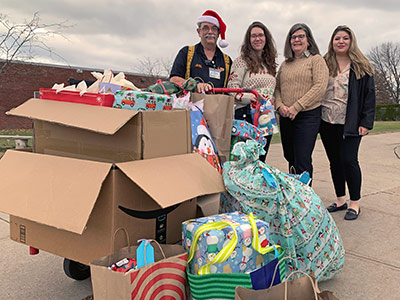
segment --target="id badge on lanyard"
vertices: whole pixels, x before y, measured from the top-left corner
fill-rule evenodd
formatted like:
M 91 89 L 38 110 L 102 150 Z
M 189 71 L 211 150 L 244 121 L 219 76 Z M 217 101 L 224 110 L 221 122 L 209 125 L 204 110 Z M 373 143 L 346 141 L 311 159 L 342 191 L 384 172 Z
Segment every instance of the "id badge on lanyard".
M 221 74 L 220 70 L 215 68 L 209 67 L 209 77 L 212 78 L 219 80 L 220 78 L 220 72 Z

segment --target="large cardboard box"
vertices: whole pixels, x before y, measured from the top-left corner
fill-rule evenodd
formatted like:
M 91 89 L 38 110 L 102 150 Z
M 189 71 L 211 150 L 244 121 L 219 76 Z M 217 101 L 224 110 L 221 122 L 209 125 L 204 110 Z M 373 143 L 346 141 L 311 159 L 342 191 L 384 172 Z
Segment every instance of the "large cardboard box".
M 34 152 L 39 153 L 109 162 L 120 162 L 182 154 L 191 152 L 191 137 L 190 112 L 184 110 L 162 111 L 136 111 L 72 103 L 47 100 L 30 99 L 21 105 L 7 112 L 8 115 L 31 118 L 34 122 Z
M 181 240 L 181 222 L 196 216 L 197 197 L 218 193 L 224 190 L 222 178 L 208 162 L 196 153 L 191 153 L 190 113 L 184 110 L 172 111 L 135 111 L 46 100 L 31 99 L 6 114 L 31 118 L 34 122 L 34 153 L 8 151 L 0 161 L 0 174 L 7 174 L 6 179 L 0 181 L 1 196 L 0 211 L 10 214 L 10 235 L 13 240 L 86 264 L 96 258 L 107 255 L 126 245 L 127 241 L 122 231 L 115 233 L 120 226 L 128 230 L 132 246 L 140 238 L 153 238 L 161 242 L 175 243 Z
M 139 238 L 152 238 L 169 243 L 175 243 L 181 240 L 181 222 L 196 216 L 196 196 L 218 193 L 224 190 L 222 177 L 206 160 L 196 153 L 118 163 L 109 163 L 9 150 L 0 161 L 0 174 L 6 174 L 0 182 L 2 197 L 0 204 L 0 211 L 10 214 L 10 236 L 13 240 L 86 264 L 99 257 L 105 256 L 126 245 L 127 241 L 122 231 L 114 235 L 118 228 L 122 227 L 128 230 L 131 244 L 135 244 Z

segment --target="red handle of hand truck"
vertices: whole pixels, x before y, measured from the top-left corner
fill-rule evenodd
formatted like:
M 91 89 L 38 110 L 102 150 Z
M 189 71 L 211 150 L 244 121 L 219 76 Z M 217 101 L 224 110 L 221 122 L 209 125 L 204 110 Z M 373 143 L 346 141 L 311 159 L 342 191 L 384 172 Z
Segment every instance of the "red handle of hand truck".
M 260 111 L 261 103 L 264 98 L 255 90 L 254 89 L 236 88 L 214 88 L 209 91 L 212 93 L 251 93 L 255 95 L 257 100 L 255 109 L 255 113 L 253 123 L 257 128 L 258 126 L 258 119 L 260 115 Z
M 210 90 L 210 93 L 251 93 L 255 95 L 258 102 L 262 102 L 261 101 L 263 98 L 257 91 L 253 89 L 239 88 L 214 88 Z

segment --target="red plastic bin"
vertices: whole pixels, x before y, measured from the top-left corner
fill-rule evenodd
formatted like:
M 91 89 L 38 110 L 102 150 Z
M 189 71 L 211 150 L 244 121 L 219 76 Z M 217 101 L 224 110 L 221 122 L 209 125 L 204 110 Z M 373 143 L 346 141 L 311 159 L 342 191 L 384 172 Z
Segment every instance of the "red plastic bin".
M 79 91 L 61 91 L 57 94 L 55 89 L 43 88 L 39 88 L 39 99 L 53 100 L 85 104 L 92 105 L 101 106 L 112 107 L 114 100 L 114 94 L 89 93 L 84 93 L 81 97 Z

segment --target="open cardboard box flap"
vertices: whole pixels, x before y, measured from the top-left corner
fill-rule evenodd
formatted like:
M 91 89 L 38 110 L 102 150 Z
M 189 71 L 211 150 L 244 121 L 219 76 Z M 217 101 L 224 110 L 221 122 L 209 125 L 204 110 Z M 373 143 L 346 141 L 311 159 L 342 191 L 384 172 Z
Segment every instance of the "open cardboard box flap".
M 82 234 L 101 190 L 102 185 L 110 171 L 112 164 L 100 162 L 10 150 L 0 159 L 0 174 L 8 174 L 0 179 L 0 190 L 2 194 L 2 201 L 0 201 L 0 211 L 39 223 L 73 232 L 78 234 Z M 217 193 L 224 191 L 222 176 L 202 157 L 196 153 L 119 163 L 117 165 L 124 173 L 163 208 L 203 195 Z
M 40 223 L 76 233 L 82 234 L 100 192 L 103 183 L 113 164 L 92 161 L 75 159 L 8 150 L 0 161 L 0 174 L 4 174 L 0 183 L 0 190 L 2 194 L 2 201 L 0 201 L 0 211 Z
M 17 107 L 5 113 L 8 115 L 24 117 L 36 120 L 41 120 L 84 129 L 110 135 L 114 134 L 133 117 L 138 113 L 138 111 L 121 109 L 65 102 L 49 100 L 40 100 L 32 98 Z
M 121 163 L 117 163 L 118 167 L 134 182 L 151 197 L 163 208 L 165 208 L 202 195 L 218 193 L 225 190 L 222 177 L 206 160 L 197 153 L 186 154 L 143 160 Z

